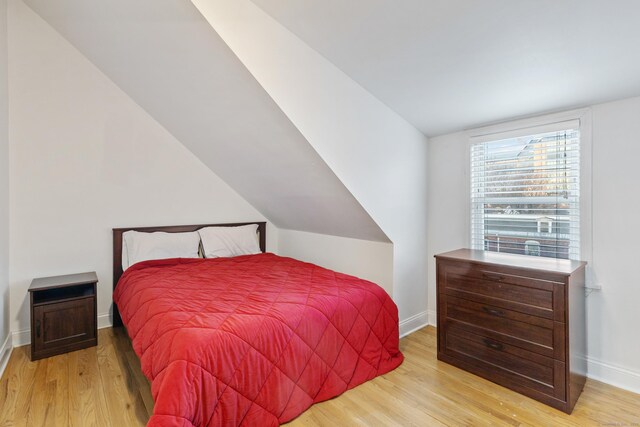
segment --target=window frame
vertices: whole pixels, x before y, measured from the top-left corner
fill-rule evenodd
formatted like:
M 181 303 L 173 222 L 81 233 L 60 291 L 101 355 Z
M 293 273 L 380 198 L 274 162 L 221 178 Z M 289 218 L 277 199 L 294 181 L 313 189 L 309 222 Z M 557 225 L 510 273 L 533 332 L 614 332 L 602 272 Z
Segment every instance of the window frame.
M 471 221 L 472 215 L 471 192 L 471 148 L 474 143 L 502 139 L 512 136 L 519 136 L 538 133 L 546 128 L 552 128 L 560 123 L 575 121 L 579 121 L 580 144 L 580 258 L 588 263 L 586 280 L 588 288 L 599 289 L 599 285 L 593 283 L 591 271 L 593 264 L 593 258 L 592 239 L 593 235 L 592 220 L 592 180 L 593 176 L 592 169 L 592 112 L 590 108 L 585 108 L 557 113 L 515 120 L 474 129 L 467 131 L 468 139 L 467 149 L 465 151 L 467 191 L 466 198 L 467 224 L 467 245 L 471 248 Z

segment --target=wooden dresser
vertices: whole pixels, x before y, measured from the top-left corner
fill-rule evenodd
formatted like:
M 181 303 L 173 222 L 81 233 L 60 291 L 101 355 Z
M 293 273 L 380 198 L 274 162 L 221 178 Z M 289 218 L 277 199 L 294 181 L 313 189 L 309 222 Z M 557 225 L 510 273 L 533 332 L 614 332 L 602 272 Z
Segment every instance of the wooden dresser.
M 438 359 L 473 373 L 568 413 L 572 411 L 585 383 L 586 373 L 585 262 L 525 256 L 465 249 L 461 249 L 437 255 Z

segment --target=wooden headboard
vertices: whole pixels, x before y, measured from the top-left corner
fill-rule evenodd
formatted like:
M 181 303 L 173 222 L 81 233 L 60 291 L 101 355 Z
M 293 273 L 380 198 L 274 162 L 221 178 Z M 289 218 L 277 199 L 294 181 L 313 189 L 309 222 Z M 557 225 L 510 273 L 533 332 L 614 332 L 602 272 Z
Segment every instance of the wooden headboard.
M 172 233 L 197 231 L 202 228 L 215 226 L 218 227 L 232 227 L 255 224 L 258 225 L 259 245 L 261 251 L 266 253 L 266 222 L 248 222 L 244 223 L 207 224 L 193 225 L 166 226 L 146 227 L 113 228 L 113 290 L 115 290 L 119 280 L 123 274 L 122 265 L 122 234 L 128 231 L 149 232 L 167 232 Z M 113 327 L 122 326 L 122 321 L 115 303 L 113 305 Z

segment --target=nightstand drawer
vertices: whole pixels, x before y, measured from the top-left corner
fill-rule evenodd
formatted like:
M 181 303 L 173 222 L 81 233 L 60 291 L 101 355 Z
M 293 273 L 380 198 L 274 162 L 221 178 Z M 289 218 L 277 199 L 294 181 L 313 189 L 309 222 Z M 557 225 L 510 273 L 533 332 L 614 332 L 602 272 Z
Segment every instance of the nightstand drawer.
M 40 351 L 64 347 L 95 339 L 95 323 L 94 302 L 93 298 L 82 298 L 74 300 L 34 306 L 35 336 L 35 346 Z
M 560 359 L 564 358 L 564 324 L 551 320 L 529 315 L 490 305 L 447 296 L 445 300 L 443 315 L 450 321 L 471 330 L 480 329 L 504 341 L 543 355 Z

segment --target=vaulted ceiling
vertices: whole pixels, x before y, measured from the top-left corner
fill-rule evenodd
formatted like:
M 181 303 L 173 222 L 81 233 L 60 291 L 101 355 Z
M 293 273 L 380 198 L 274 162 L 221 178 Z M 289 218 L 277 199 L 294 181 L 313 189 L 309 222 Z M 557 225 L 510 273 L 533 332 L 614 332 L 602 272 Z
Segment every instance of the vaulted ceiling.
M 227 183 L 276 225 L 283 228 L 378 241 L 389 241 L 385 234 L 216 33 L 189 0 L 112 0 L 108 1 L 66 0 L 25 0 L 27 4 L 68 40 L 95 65 Z
M 586 105 L 640 94 L 640 1 L 635 0 L 349 0 L 251 0 L 428 136 L 431 136 L 522 116 Z
M 635 53 L 640 39 L 640 1 L 634 0 L 482 0 L 297 0 L 251 0 L 284 26 L 426 135 L 435 135 L 507 119 L 640 94 L 640 56 Z M 383 231 L 189 0 L 112 0 L 108 2 L 80 0 L 24 0 L 33 9 L 227 183 L 279 227 L 371 240 L 389 241 Z

